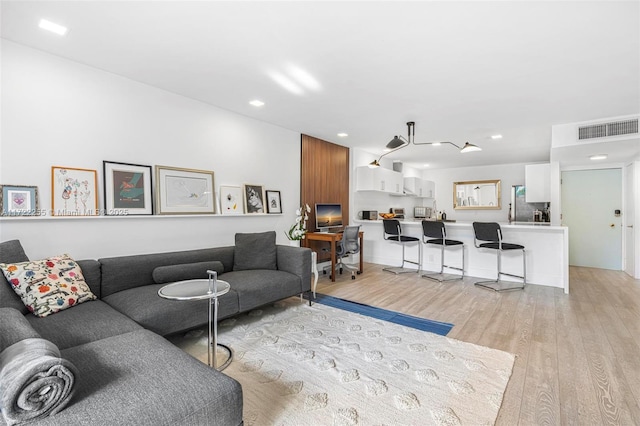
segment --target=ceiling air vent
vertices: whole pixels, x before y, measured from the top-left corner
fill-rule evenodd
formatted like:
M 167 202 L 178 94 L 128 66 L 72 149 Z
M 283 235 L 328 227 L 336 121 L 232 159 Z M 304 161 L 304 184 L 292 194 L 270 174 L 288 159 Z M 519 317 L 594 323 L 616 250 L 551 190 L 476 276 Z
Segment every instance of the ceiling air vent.
M 638 134 L 638 119 L 630 119 L 632 120 L 627 120 L 604 123 L 593 125 L 578 127 L 578 140 L 582 140 L 607 137 L 611 137 L 632 134 Z

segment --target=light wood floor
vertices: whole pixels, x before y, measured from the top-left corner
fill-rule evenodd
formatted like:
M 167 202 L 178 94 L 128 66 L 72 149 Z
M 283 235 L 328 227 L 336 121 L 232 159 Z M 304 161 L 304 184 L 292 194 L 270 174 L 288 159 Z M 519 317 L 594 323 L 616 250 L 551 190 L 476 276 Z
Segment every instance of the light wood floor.
M 640 425 L 640 280 L 634 280 L 623 272 L 577 267 L 570 267 L 570 295 L 565 295 L 561 289 L 530 284 L 525 290 L 497 293 L 473 286 L 473 278 L 440 284 L 412 273 L 397 275 L 383 271 L 381 265 L 365 264 L 365 272 L 352 281 L 348 273 L 339 276 L 334 284 L 321 272 L 317 292 L 417 316 L 455 324 L 448 337 L 507 351 L 516 355 L 516 361 L 497 422 L 500 425 Z

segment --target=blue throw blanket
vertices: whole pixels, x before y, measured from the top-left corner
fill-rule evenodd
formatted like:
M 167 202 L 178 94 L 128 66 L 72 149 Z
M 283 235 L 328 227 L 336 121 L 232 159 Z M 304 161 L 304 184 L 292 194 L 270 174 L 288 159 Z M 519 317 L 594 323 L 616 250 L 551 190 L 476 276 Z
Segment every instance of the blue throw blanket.
M 12 425 L 42 418 L 57 413 L 68 404 L 73 394 L 73 387 L 77 371 L 74 365 L 60 357 L 59 349 L 50 341 L 37 337 L 31 337 L 36 333 L 20 312 L 13 310 L 2 309 L 0 313 L 0 333 L 4 338 L 0 340 L 0 409 L 7 424 Z M 20 340 L 20 333 L 28 337 Z

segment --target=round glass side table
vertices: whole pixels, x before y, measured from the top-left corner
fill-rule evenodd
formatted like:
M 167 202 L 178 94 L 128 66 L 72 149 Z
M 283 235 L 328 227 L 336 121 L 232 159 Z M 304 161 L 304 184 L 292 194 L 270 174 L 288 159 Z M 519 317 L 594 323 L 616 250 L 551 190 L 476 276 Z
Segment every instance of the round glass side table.
M 218 280 L 215 271 L 207 271 L 211 274 L 209 279 L 198 279 L 175 282 L 162 287 L 158 292 L 159 296 L 166 299 L 183 301 L 209 299 L 208 310 L 208 365 L 215 368 L 219 371 L 223 370 L 231 363 L 233 356 L 231 349 L 228 346 L 217 343 L 217 336 L 218 297 L 228 293 L 230 289 L 230 285 L 226 281 Z M 224 350 L 228 355 L 226 360 L 220 365 L 218 365 L 216 352 L 218 347 Z

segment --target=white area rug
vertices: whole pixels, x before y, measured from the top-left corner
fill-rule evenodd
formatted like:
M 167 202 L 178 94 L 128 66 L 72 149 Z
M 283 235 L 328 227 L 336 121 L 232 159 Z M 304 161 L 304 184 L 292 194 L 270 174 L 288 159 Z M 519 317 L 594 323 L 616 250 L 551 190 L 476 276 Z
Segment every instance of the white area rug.
M 224 373 L 241 382 L 244 394 L 244 421 L 246 426 L 265 425 L 487 425 L 495 423 L 514 362 L 514 355 L 505 352 L 467 343 L 318 304 L 311 307 L 295 299 L 288 299 L 275 305 L 222 321 L 219 326 L 219 341 L 234 349 L 234 360 Z M 206 335 L 191 332 L 192 346 L 189 350 L 189 337 L 180 344 L 189 352 L 199 346 L 206 355 Z

